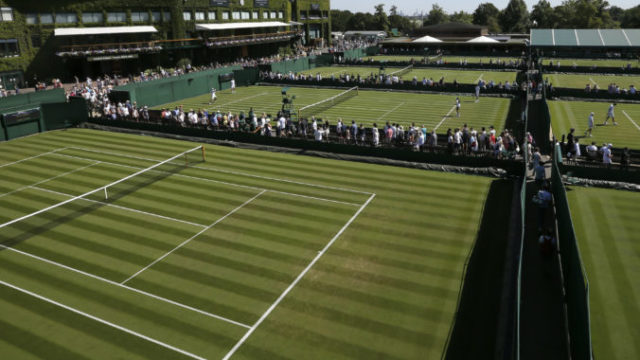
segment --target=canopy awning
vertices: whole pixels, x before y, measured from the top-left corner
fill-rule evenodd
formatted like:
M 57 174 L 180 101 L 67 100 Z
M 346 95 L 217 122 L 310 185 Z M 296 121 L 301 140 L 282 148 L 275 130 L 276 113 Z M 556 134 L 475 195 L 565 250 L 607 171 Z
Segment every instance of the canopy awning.
M 429 36 L 425 36 L 420 38 L 419 38 L 412 41 L 414 43 L 437 43 L 442 42 L 442 41 L 436 38 Z
M 481 36 L 465 41 L 468 43 L 499 43 L 499 41 L 485 36 Z
M 59 28 L 55 29 L 54 36 L 67 36 L 90 35 L 115 34 L 140 33 L 156 33 L 157 31 L 154 26 L 119 26 L 115 27 L 98 27 L 66 28 Z
M 203 30 L 207 31 L 224 30 L 242 29 L 255 28 L 281 27 L 288 27 L 292 25 L 281 22 L 237 22 L 235 23 L 226 23 L 204 24 L 196 24 L 196 30 Z

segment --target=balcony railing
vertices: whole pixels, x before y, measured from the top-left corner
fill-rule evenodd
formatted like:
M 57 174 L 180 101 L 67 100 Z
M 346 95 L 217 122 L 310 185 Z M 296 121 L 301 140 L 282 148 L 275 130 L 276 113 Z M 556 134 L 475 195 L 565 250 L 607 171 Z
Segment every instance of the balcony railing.
M 102 55 L 137 54 L 135 53 L 151 53 L 160 51 L 163 48 L 155 41 L 139 41 L 137 42 L 105 43 L 87 44 L 62 45 L 56 53 L 57 56 L 66 57 L 78 57 Z
M 253 44 L 277 42 L 289 40 L 303 34 L 299 31 L 287 31 L 283 32 L 260 34 L 241 35 L 237 36 L 217 37 L 208 38 L 205 43 L 207 47 L 230 47 Z

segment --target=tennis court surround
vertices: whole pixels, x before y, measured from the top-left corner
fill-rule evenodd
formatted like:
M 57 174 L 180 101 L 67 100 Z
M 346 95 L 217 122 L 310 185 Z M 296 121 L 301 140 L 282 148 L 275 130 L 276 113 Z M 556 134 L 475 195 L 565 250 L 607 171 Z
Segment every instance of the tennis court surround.
M 122 195 L 106 199 L 78 200 L 0 229 L 0 277 L 3 336 L 0 347 L 7 358 L 44 357 L 56 359 L 81 358 L 265 358 L 419 358 L 439 356 L 452 323 L 464 260 L 473 242 L 490 179 L 307 158 L 208 146 L 206 163 L 193 162 L 159 174 Z M 24 216 L 147 168 L 195 146 L 191 143 L 83 130 L 72 130 L 47 133 L 0 144 L 0 202 L 2 223 Z

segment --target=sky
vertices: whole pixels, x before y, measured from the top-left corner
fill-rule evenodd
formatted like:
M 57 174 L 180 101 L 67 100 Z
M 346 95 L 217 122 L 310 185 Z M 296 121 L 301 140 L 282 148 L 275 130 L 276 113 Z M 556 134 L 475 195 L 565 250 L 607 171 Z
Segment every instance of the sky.
M 396 5 L 400 11 L 408 15 L 412 15 L 417 10 L 418 12 L 423 11 L 426 13 L 431 9 L 432 5 L 437 3 L 448 13 L 462 10 L 472 13 L 481 2 L 492 2 L 498 9 L 502 9 L 506 7 L 508 0 L 478 0 L 468 0 L 448 1 L 444 0 L 440 1 L 426 0 L 331 0 L 331 9 L 348 10 L 355 12 L 374 12 L 374 6 L 381 3 L 385 3 L 385 9 L 387 13 L 392 5 Z M 608 0 L 610 5 L 627 9 L 638 5 L 638 0 Z M 529 10 L 539 1 L 537 0 L 525 0 Z M 550 0 L 551 6 L 556 6 L 562 3 L 562 0 Z

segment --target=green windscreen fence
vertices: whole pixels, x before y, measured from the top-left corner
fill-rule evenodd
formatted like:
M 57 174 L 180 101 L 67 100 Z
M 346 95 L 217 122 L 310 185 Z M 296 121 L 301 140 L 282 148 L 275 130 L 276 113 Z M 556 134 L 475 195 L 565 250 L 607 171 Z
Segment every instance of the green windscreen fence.
M 271 71 L 278 73 L 288 73 L 290 72 L 297 73 L 311 69 L 310 68 L 310 58 L 308 57 L 301 58 L 292 60 L 287 60 L 271 64 Z
M 562 176 L 558 166 L 557 157 L 554 157 L 552 172 L 552 190 L 555 201 L 558 230 L 558 240 L 562 261 L 562 267 L 564 275 L 570 344 L 571 356 L 575 359 L 592 359 L 592 350 L 590 330 L 589 297 L 589 286 L 588 281 L 581 258 L 571 215 L 565 187 L 562 181 Z M 559 145 L 555 151 L 560 151 Z
M 41 104 L 47 103 L 66 102 L 66 97 L 64 89 L 51 89 L 53 90 L 48 90 L 28 93 L 12 96 L 5 97 L 0 99 L 0 113 L 10 113 L 37 107 Z
M 137 102 L 138 106 L 147 106 L 151 107 L 169 103 L 205 94 L 214 88 L 221 90 L 229 87 L 228 83 L 220 83 L 219 78 L 220 75 L 232 73 L 236 70 L 242 70 L 242 66 L 235 66 L 186 74 L 181 76 L 162 79 L 141 83 L 135 83 L 129 84 L 116 88 L 117 91 L 129 91 L 129 99 L 133 102 Z
M 41 108 L 41 120 L 43 124 L 43 130 L 45 131 L 61 129 L 77 125 L 82 122 L 87 121 L 88 117 L 88 109 L 86 101 L 80 97 L 71 98 L 69 102 L 59 103 L 43 104 Z

